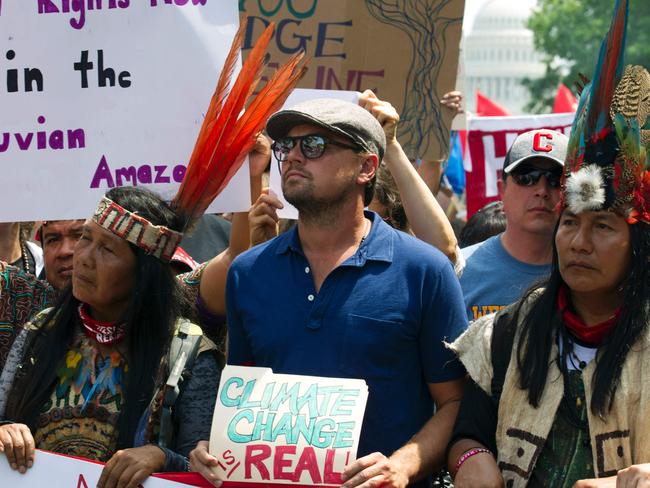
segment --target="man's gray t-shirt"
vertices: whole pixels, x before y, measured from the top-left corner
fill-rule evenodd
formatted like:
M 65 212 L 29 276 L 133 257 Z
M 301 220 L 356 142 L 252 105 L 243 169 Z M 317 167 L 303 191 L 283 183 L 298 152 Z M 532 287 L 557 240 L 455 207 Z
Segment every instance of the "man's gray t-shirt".
M 460 280 L 465 302 L 468 318 L 471 322 L 484 315 L 493 313 L 516 301 L 534 284 L 547 278 L 550 271 L 550 265 L 533 265 L 522 262 L 511 256 L 504 248 L 501 241 L 501 234 L 488 239 L 481 243 L 462 249 L 463 255 L 466 261 L 466 265 Z

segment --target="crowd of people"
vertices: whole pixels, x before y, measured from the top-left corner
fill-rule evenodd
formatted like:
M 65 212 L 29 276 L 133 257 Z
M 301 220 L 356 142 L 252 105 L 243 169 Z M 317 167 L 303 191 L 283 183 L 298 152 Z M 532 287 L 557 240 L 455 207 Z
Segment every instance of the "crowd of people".
M 205 217 L 191 238 L 182 234 L 187 222 L 174 206 L 144 188 L 111 188 L 87 220 L 39 222 L 34 230 L 17 223 L 0 224 L 0 449 L 12 468 L 24 473 L 38 461 L 34 448 L 105 462 L 99 487 L 136 487 L 154 471 L 196 471 L 216 487 L 221 484 L 208 441 L 220 375 L 225 364 L 268 367 L 279 373 L 365 379 L 369 393 L 356 459 L 341 473 L 345 488 L 431 486 L 433 473 L 446 468 L 458 487 L 650 487 L 650 438 L 643 406 L 650 404 L 650 389 L 644 383 L 650 360 L 650 175 L 647 164 L 648 120 L 615 111 L 626 94 L 615 90 L 623 78 L 639 87 L 628 107 L 650 97 L 650 74 L 638 67 L 623 70 L 620 27 L 627 14 L 618 9 L 591 84 L 584 88 L 570 137 L 547 128 L 521 133 L 507 152 L 498 186 L 501 200 L 474 214 L 458 240 L 426 177 L 419 173 L 397 140 L 398 111 L 368 89 L 356 104 L 332 99 L 311 100 L 273 114 L 249 155 L 253 203 L 250 212 L 232 214 L 230 225 L 215 216 Z M 298 221 L 288 226 L 277 217 L 282 202 L 263 187 L 270 163 L 279 165 L 285 199 L 299 210 Z M 228 230 L 228 242 L 218 244 L 202 226 Z M 451 111 L 458 105 L 457 93 L 442 100 Z

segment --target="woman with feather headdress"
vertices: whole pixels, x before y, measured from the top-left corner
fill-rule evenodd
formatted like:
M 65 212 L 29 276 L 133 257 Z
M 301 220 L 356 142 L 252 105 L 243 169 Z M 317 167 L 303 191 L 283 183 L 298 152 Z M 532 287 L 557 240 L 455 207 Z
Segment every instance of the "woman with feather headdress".
M 257 87 L 273 25 L 266 30 L 251 51 L 232 87 L 230 82 L 240 51 L 245 22 L 236 35 L 200 132 L 183 183 L 171 204 L 143 188 L 113 188 L 102 198 L 93 216 L 85 222 L 81 239 L 75 247 L 72 286 L 62 294 L 56 306 L 37 315 L 16 337 L 0 375 L 0 446 L 12 468 L 24 472 L 34 464 L 34 447 L 107 463 L 98 484 L 102 488 L 123 487 L 134 488 L 155 471 L 187 471 L 189 450 L 208 433 L 224 354 L 196 326 L 184 318 L 191 306 L 173 273 L 170 262 L 184 232 L 202 213 L 228 182 L 256 143 L 257 135 L 269 116 L 282 105 L 304 71 L 299 54 L 279 69 L 255 97 L 250 98 Z M 216 259 L 205 267 L 204 277 L 215 266 L 225 281 L 228 259 Z M 191 375 L 181 376 L 180 372 L 191 371 Z
M 560 216 L 555 232 L 551 275 L 546 283 L 529 291 L 520 301 L 496 314 L 479 319 L 452 345 L 470 374 L 447 457 L 458 487 L 506 486 L 511 487 L 538 486 L 542 487 L 599 486 L 650 487 L 650 421 L 644 411 L 650 403 L 650 254 L 650 175 L 646 155 L 647 110 L 642 106 L 650 97 L 650 75 L 641 67 L 622 69 L 628 4 L 626 0 L 617 0 L 612 25 L 603 44 L 593 81 L 584 88 L 572 130 L 564 172 Z

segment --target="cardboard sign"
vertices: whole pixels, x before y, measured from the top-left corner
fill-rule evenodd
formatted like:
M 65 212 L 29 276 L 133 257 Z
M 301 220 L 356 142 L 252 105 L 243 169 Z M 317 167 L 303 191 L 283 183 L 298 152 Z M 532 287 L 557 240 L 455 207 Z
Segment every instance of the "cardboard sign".
M 146 186 L 171 199 L 181 180 L 226 55 L 240 21 L 237 0 L 128 0 L 80 1 L 56 0 L 2 0 L 0 8 L 0 106 L 2 110 L 0 125 L 0 221 L 83 218 L 89 216 L 104 193 L 113 186 Z M 245 165 L 209 210 L 214 211 L 247 210 L 250 205 L 248 170 Z
M 411 158 L 445 159 L 448 149 L 452 112 L 441 109 L 440 100 L 443 94 L 454 89 L 464 7 L 464 0 L 423 0 L 404 2 L 377 0 L 357 1 L 335 0 L 240 0 L 240 9 L 251 18 L 243 47 L 250 47 L 270 21 L 277 22 L 277 29 L 271 49 L 271 65 L 284 62 L 293 53 L 303 50 L 312 59 L 308 73 L 298 86 L 305 88 L 360 91 L 368 88 L 373 89 L 379 97 L 390 102 L 398 109 L 401 119 L 398 129 L 398 137 L 406 152 Z
M 49 488 L 93 488 L 97 486 L 103 468 L 103 464 L 60 455 L 44 451 L 37 450 L 34 465 L 23 474 L 11 469 L 4 454 L 0 454 L 0 478 L 2 487 L 23 488 L 41 488 L 45 486 Z M 190 485 L 157 478 L 152 476 L 148 478 L 141 486 L 145 488 L 184 488 Z
M 468 117 L 468 150 L 464 162 L 466 174 L 467 212 L 468 218 L 488 203 L 499 199 L 497 182 L 501 175 L 503 164 L 507 151 L 519 134 L 531 130 L 544 128 L 569 134 L 573 120 L 575 114 L 552 114 L 509 117 Z
M 227 366 L 222 373 L 210 438 L 210 452 L 219 459 L 218 475 L 224 480 L 239 482 L 316 485 L 342 485 L 341 473 L 345 466 L 355 460 L 368 391 L 364 381 L 358 380 L 277 374 L 267 368 Z

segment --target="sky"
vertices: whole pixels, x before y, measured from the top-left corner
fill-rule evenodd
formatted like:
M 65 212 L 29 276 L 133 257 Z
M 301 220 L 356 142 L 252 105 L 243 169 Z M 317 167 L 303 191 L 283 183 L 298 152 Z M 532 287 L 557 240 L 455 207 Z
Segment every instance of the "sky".
M 476 16 L 478 12 L 483 5 L 490 0 L 465 0 L 465 14 L 464 18 L 463 27 L 464 35 L 466 35 L 470 32 Z

